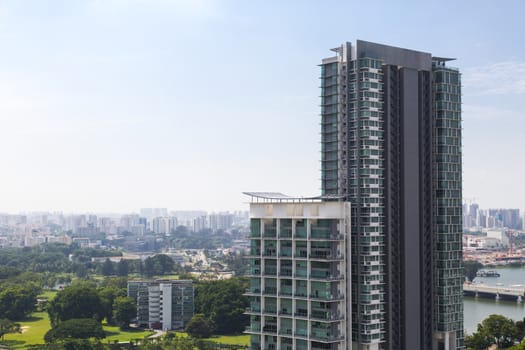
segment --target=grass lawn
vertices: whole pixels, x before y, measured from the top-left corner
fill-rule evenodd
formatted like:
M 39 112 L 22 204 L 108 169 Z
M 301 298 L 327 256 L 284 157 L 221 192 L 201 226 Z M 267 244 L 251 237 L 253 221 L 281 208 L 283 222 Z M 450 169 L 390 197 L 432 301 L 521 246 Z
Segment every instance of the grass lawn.
M 211 341 L 224 344 L 237 345 L 244 345 L 249 346 L 250 342 L 250 335 L 244 334 L 240 335 L 232 336 L 223 335 L 219 336 L 213 336 L 210 338 L 204 339 Z
M 121 342 L 139 339 L 143 339 L 145 337 L 153 334 L 154 332 L 151 331 L 137 330 L 122 331 L 118 326 L 110 326 L 103 324 L 104 331 L 106 332 L 106 337 L 100 341 L 105 342 L 110 342 L 117 341 Z
M 43 338 L 46 332 L 50 329 L 50 325 L 48 316 L 47 312 L 34 312 L 31 317 L 26 320 L 19 322 L 22 328 L 22 334 L 5 334 L 5 342 L 2 343 L 8 345 L 15 347 L 22 347 L 26 345 L 36 344 L 40 344 L 44 343 Z
M 22 334 L 5 334 L 5 342 L 0 342 L 0 344 L 4 344 L 14 348 L 22 348 L 28 345 L 44 343 L 44 335 L 50 328 L 50 324 L 47 312 L 34 312 L 30 318 L 24 321 L 20 322 L 22 329 Z M 110 342 L 117 341 L 121 342 L 138 339 L 142 339 L 146 336 L 153 334 L 153 332 L 140 330 L 122 331 L 116 326 L 108 326 L 103 323 L 103 327 L 106 333 L 106 337 L 100 341 L 105 342 Z
M 50 301 L 55 297 L 58 292 L 57 290 L 45 289 L 42 293 L 38 295 L 38 298 L 44 298 Z

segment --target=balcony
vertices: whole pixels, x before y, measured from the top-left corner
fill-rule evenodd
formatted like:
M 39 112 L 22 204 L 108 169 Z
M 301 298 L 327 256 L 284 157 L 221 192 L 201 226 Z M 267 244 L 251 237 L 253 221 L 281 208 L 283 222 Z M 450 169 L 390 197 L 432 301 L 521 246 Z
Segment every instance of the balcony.
M 263 256 L 266 257 L 276 257 L 277 255 L 276 248 L 266 248 L 264 251 Z
M 343 258 L 341 254 L 336 254 L 338 253 L 334 250 L 330 249 L 311 249 L 310 258 L 310 259 L 321 260 L 340 260 Z
M 296 278 L 302 278 L 306 279 L 307 277 L 307 270 L 305 269 L 296 269 L 296 272 L 294 276 Z
M 264 270 L 264 275 L 267 276 L 276 276 L 277 274 L 277 268 L 275 267 L 266 267 Z
M 265 227 L 263 234 L 263 237 L 268 238 L 275 238 L 276 236 L 276 227 L 272 226 L 274 227 Z
M 292 287 L 281 287 L 280 292 L 279 290 L 279 295 L 282 296 L 291 296 L 292 294 Z
M 261 328 L 261 327 L 260 323 L 257 323 L 253 322 L 248 326 L 246 327 L 245 331 L 248 332 L 260 332 Z
M 278 334 L 277 333 L 277 325 L 265 325 L 263 328 L 263 332 L 268 333 Z
M 260 276 L 261 272 L 261 269 L 259 268 L 251 268 L 248 272 L 249 275 Z
M 341 294 L 333 293 L 328 293 L 318 294 L 312 293 L 309 297 L 313 300 L 326 301 L 334 301 L 343 300 L 344 298 L 345 297 Z
M 245 292 L 245 294 L 250 295 L 248 294 L 252 294 L 259 295 L 261 291 L 260 287 L 252 287 L 248 288 Z
M 279 315 L 284 316 L 292 316 L 292 312 L 287 309 L 285 310 L 281 310 L 279 311 Z M 291 305 L 290 306 L 291 308 Z
M 293 330 L 290 328 L 281 328 L 280 332 L 279 330 L 279 335 L 291 335 L 293 334 Z
M 265 306 L 263 313 L 266 314 L 273 315 L 277 315 L 277 309 L 276 305 Z
M 296 227 L 295 238 L 306 238 L 307 236 L 307 228 L 305 227 Z
M 275 287 L 271 287 L 267 286 L 266 288 L 265 286 L 264 293 L 266 295 L 276 295 L 277 293 L 277 288 Z
M 327 310 L 312 309 L 312 313 L 311 314 L 310 319 L 314 320 L 327 321 L 339 321 L 344 319 L 344 317 L 336 312 L 327 311 Z
M 292 275 L 292 269 L 283 269 L 283 267 L 280 271 L 279 275 L 282 276 L 286 276 L 284 277 L 288 276 L 291 277 Z
M 291 238 L 292 236 L 292 227 L 290 226 L 281 226 L 280 232 L 279 234 L 279 238 Z
M 261 309 L 261 305 L 257 303 L 253 303 L 255 304 L 251 304 L 248 308 L 247 306 L 246 311 L 248 313 L 260 313 Z
M 260 257 L 261 253 L 261 250 L 259 249 L 250 249 L 250 251 L 248 257 Z
M 308 252 L 306 248 L 302 249 L 296 249 L 294 257 L 297 258 L 305 258 L 305 260 L 308 256 Z
M 296 288 L 296 290 L 294 294 L 294 296 L 299 297 L 306 297 L 308 296 L 307 289 L 302 287 L 298 287 L 300 288 Z
M 279 255 L 281 257 L 292 257 L 292 248 L 286 247 L 281 247 Z
M 294 335 L 300 337 L 306 337 L 304 338 L 308 337 L 308 331 L 305 329 L 301 329 L 297 328 L 294 334 Z

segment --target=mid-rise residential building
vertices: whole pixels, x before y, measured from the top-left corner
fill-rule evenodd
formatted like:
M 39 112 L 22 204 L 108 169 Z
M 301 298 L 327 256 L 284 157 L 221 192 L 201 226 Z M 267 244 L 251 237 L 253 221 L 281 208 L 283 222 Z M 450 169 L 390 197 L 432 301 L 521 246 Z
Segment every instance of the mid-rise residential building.
M 346 277 L 350 274 L 350 203 L 336 201 L 322 202 L 319 198 L 305 199 L 291 198 L 278 193 L 253 193 L 246 193 L 252 197 L 250 208 L 251 225 L 250 240 L 250 286 L 247 294 L 250 299 L 249 315 L 251 320 L 247 333 L 251 334 L 251 349 L 311 350 L 334 349 L 346 349 L 350 348 L 351 316 L 351 296 Z
M 194 312 L 194 290 L 193 281 L 189 280 L 159 280 L 155 281 L 128 281 L 128 296 L 134 299 L 137 303 L 137 323 L 139 326 L 157 329 L 170 330 L 183 329 L 192 317 Z

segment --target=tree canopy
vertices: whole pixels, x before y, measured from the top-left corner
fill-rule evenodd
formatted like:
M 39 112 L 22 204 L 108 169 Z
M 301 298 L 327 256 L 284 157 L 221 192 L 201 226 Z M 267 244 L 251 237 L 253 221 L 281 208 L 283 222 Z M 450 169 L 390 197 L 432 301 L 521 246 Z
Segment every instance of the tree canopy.
M 21 330 L 20 324 L 19 324 L 7 319 L 0 319 L 0 337 L 3 341 L 4 339 L 5 334 L 12 333 L 19 333 Z
M 96 338 L 98 339 L 105 338 L 105 333 L 100 322 L 91 318 L 84 318 L 82 319 L 71 319 L 61 322 L 46 333 L 44 337 L 44 340 L 49 343 L 67 339 L 81 339 Z
M 480 262 L 476 261 L 468 260 L 470 261 L 465 261 L 463 262 L 464 270 L 464 275 L 468 280 L 469 281 L 473 281 L 479 269 L 481 269 L 483 266 Z
M 134 299 L 129 297 L 117 297 L 113 304 L 113 318 L 120 324 L 121 328 L 129 328 L 130 321 L 137 316 L 137 308 L 136 303 Z
M 207 338 L 211 336 L 213 331 L 213 326 L 210 320 L 206 318 L 204 314 L 195 314 L 187 324 L 185 329 L 187 333 L 191 336 L 195 338 Z
M 201 313 L 210 319 L 216 327 L 215 334 L 232 334 L 241 333 L 248 324 L 249 320 L 248 316 L 243 314 L 249 303 L 248 298 L 243 294 L 247 287 L 247 282 L 239 277 L 226 280 L 212 281 L 203 282 L 196 285 L 195 309 L 196 313 Z
M 32 284 L 28 284 L 16 285 L 8 284 L 0 287 L 0 318 L 3 318 L 15 321 L 23 319 L 25 317 L 35 310 L 36 306 L 36 301 L 39 289 Z
M 468 349 L 483 350 L 494 344 L 499 348 L 507 348 L 513 345 L 517 341 L 521 341 L 523 335 L 513 320 L 501 315 L 493 314 L 484 319 L 478 326 L 477 331 L 471 335 L 465 338 L 465 344 Z
M 52 326 L 55 327 L 61 322 L 71 319 L 78 318 L 94 318 L 101 322 L 104 315 L 104 307 L 101 299 L 95 288 L 87 284 L 78 284 L 67 287 L 61 291 L 59 291 L 53 300 L 49 303 L 48 312 Z

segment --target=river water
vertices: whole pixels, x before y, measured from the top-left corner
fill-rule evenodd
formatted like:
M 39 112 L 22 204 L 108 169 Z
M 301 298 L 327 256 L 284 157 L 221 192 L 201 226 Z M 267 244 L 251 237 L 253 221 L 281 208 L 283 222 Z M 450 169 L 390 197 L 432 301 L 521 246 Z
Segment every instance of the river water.
M 470 297 L 465 297 L 464 302 L 464 327 L 468 334 L 476 331 L 478 323 L 491 314 L 501 314 L 516 321 L 525 319 L 525 303 L 512 302 L 508 301 L 499 301 L 487 299 Z M 503 266 L 498 268 L 489 268 L 486 270 L 495 270 L 500 273 L 501 277 L 493 277 L 475 278 L 473 283 L 483 283 L 487 285 L 499 285 L 525 288 L 525 267 L 508 268 Z

